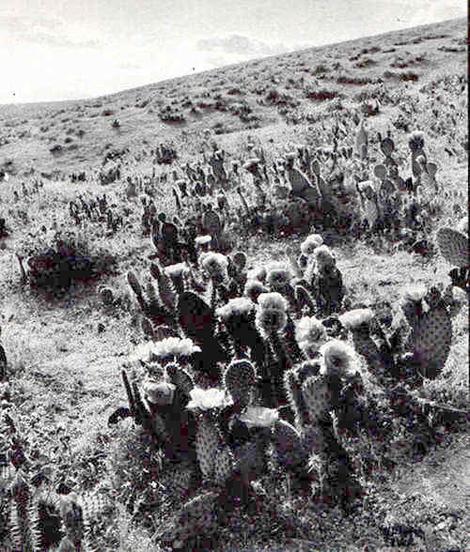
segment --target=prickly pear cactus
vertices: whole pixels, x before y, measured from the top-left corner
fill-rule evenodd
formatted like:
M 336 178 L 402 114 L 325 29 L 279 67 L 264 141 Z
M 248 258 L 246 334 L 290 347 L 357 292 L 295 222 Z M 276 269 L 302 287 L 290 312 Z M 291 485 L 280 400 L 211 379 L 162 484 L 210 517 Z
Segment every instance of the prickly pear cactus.
M 143 293 L 143 291 L 140 284 L 138 279 L 134 272 L 130 271 L 129 271 L 127 275 L 127 280 L 138 301 L 141 306 L 144 304 Z
M 205 534 L 212 532 L 217 528 L 217 493 L 213 492 L 205 492 L 193 498 L 186 502 L 173 523 L 173 526 L 165 540 L 172 541 L 174 548 L 181 548 L 188 540 L 204 533 Z
M 294 426 L 283 420 L 277 420 L 273 428 L 273 440 L 274 448 L 278 462 L 282 465 L 289 469 L 297 467 L 303 464 L 307 461 L 307 455 L 303 445 L 301 435 Z
M 195 339 L 204 339 L 208 334 L 211 335 L 215 323 L 212 310 L 208 304 L 199 296 L 192 292 L 185 292 L 179 296 L 178 303 L 178 310 L 179 322 L 185 333 L 189 337 Z
M 75 546 L 75 547 L 79 549 L 85 534 L 85 530 L 84 515 L 82 507 L 78 503 L 77 501 L 72 498 L 66 498 L 61 505 L 61 512 L 66 535 Z
M 216 454 L 214 461 L 214 474 L 213 472 L 214 482 L 218 485 L 223 485 L 231 475 L 234 469 L 234 458 L 232 452 L 228 446 L 225 445 L 220 447 Z
M 306 379 L 302 385 L 302 393 L 311 423 L 315 423 L 325 418 L 331 408 L 331 395 L 325 378 L 321 376 L 313 376 Z
M 290 408 L 294 414 L 296 427 L 301 427 L 303 423 L 307 421 L 308 413 L 302 393 L 301 384 L 302 383 L 299 376 L 297 368 L 292 368 L 284 373 L 284 387 L 286 396 L 288 399 Z
M 31 519 L 29 507 L 32 491 L 26 479 L 20 470 L 17 474 L 10 487 L 10 491 L 12 498 L 12 503 L 10 511 L 10 518 L 9 523 L 11 531 L 11 537 L 16 550 L 33 550 L 33 543 L 34 545 Z
M 251 362 L 244 360 L 234 360 L 227 368 L 223 376 L 223 384 L 225 389 L 229 393 L 236 404 L 237 404 L 241 410 L 250 404 L 254 387 L 256 382 L 256 375 L 254 367 Z
M 305 287 L 301 285 L 297 285 L 295 288 L 295 295 L 297 304 L 300 312 L 305 312 L 309 315 L 313 315 L 316 309 L 315 303 L 313 298 L 309 292 Z
M 162 267 L 154 263 L 151 266 L 150 271 L 153 278 L 157 281 L 159 294 L 161 300 L 164 305 L 171 311 L 175 308 L 176 304 L 177 296 L 173 283 L 171 279 L 165 272 Z
M 171 381 L 182 394 L 188 397 L 195 384 L 192 376 L 187 370 L 176 364 L 167 364 L 166 369 Z
M 452 325 L 450 316 L 444 305 L 438 305 L 427 312 L 423 314 L 416 327 L 413 342 L 414 356 L 418 363 L 418 369 L 422 376 L 429 379 L 434 379 L 438 377 L 445 365 L 450 351 L 452 336 Z
M 220 439 L 219 433 L 214 421 L 206 415 L 201 415 L 198 421 L 198 426 L 195 446 L 200 469 L 205 479 L 211 479 L 214 477 L 214 473 L 217 453 L 219 449 Z
M 467 267 L 469 264 L 469 260 L 468 237 L 464 233 L 449 227 L 442 227 L 437 232 L 436 237 L 438 246 L 441 254 L 447 262 L 454 266 L 461 268 Z

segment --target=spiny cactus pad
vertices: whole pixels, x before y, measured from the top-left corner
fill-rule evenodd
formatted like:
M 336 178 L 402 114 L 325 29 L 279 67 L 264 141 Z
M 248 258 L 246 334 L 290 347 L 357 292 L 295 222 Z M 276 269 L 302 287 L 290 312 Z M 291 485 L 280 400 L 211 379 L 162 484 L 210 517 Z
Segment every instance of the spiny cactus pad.
M 217 452 L 219 448 L 219 434 L 214 422 L 204 415 L 198 420 L 198 428 L 196 438 L 196 449 L 200 470 L 205 478 L 212 478 L 214 474 L 215 462 Z
M 179 296 L 178 303 L 178 307 L 179 321 L 184 331 L 188 337 L 196 338 L 205 333 L 214 325 L 214 319 L 212 311 L 210 307 L 203 299 L 193 292 L 185 292 Z
M 302 464 L 306 459 L 306 452 L 304 449 L 300 433 L 290 424 L 283 420 L 277 420 L 273 429 L 273 437 L 274 447 L 279 462 L 286 467 L 293 467 Z
M 325 416 L 331 408 L 331 398 L 326 379 L 322 376 L 314 376 L 306 379 L 302 386 L 302 392 L 307 409 L 312 423 L 317 422 Z
M 449 314 L 444 306 L 438 306 L 423 315 L 416 328 L 414 339 L 414 349 L 415 357 L 419 364 L 419 370 L 422 376 L 431 379 L 438 377 L 445 365 L 450 351 L 452 336 L 452 322 Z
M 452 265 L 462 268 L 467 267 L 469 262 L 468 236 L 461 232 L 452 228 L 444 227 L 437 231 L 436 237 L 440 252 L 444 259 Z
M 251 400 L 251 396 L 253 387 L 255 385 L 256 377 L 254 366 L 249 361 L 243 360 L 236 360 L 229 365 L 226 370 L 223 377 L 223 384 L 228 393 L 231 395 L 234 402 L 239 404 L 242 408 L 248 406 Z
M 171 381 L 182 393 L 188 396 L 190 392 L 194 387 L 194 380 L 190 373 L 187 370 L 176 364 L 168 364 L 166 368 Z
M 188 540 L 201 534 L 213 531 L 217 525 L 217 515 L 216 511 L 217 503 L 217 494 L 213 492 L 207 492 L 193 498 L 186 503 L 183 507 L 174 523 L 173 534 L 172 536 L 175 543 L 181 545 Z
M 234 459 L 230 449 L 228 446 L 221 446 L 217 452 L 214 462 L 214 479 L 215 483 L 219 485 L 223 485 L 233 472 L 234 466 Z

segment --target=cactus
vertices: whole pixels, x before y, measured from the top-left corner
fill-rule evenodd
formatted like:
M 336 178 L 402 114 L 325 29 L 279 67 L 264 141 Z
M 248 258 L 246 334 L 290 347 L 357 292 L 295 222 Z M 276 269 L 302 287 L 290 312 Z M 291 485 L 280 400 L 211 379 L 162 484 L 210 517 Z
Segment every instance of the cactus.
M 168 534 L 163 540 L 172 542 L 175 548 L 182 547 L 188 541 L 197 537 L 202 534 L 208 534 L 212 533 L 217 529 L 218 523 L 217 501 L 218 497 L 217 493 L 213 491 L 207 491 L 187 501 L 182 508 L 176 517 Z
M 163 421 L 158 415 L 153 415 L 149 411 L 141 397 L 140 392 L 136 384 L 131 385 L 124 369 L 121 373 L 128 400 L 130 413 L 137 424 L 142 426 L 157 442 L 165 442 L 168 438 L 166 430 Z
M 81 545 L 85 535 L 85 529 L 83 509 L 73 497 L 68 497 L 61 503 L 61 513 L 66 536 L 75 547 L 76 549 L 80 550 Z
M 374 320 L 374 312 L 370 309 L 357 309 L 346 313 L 340 317 L 340 322 L 351 332 L 354 345 L 356 352 L 364 358 L 368 368 L 373 375 L 381 379 L 393 376 L 396 376 L 391 351 L 387 348 L 385 343 L 382 343 L 380 347 L 372 337 L 371 332 L 371 326 Z
M 273 429 L 273 440 L 274 448 L 278 462 L 289 470 L 302 470 L 306 471 L 307 453 L 304 447 L 301 435 L 294 426 L 283 420 L 277 420 Z
M 179 322 L 186 335 L 197 342 L 204 341 L 213 335 L 215 322 L 212 310 L 208 304 L 199 296 L 192 292 L 185 292 L 178 297 L 177 307 Z
M 201 348 L 201 352 L 197 353 L 192 356 L 193 367 L 197 370 L 201 370 L 207 373 L 213 380 L 219 376 L 219 369 L 217 363 L 227 360 L 227 354 L 222 345 L 214 334 L 216 325 L 216 320 L 212 309 L 201 297 L 192 292 L 185 292 L 179 296 L 177 309 L 179 323 L 185 334 L 196 342 Z
M 226 444 L 218 448 L 214 461 L 213 478 L 216 485 L 223 486 L 232 475 L 234 471 L 234 458 L 232 453 L 230 449 Z
M 15 478 L 11 484 L 10 491 L 12 498 L 12 502 L 10 513 L 10 517 L 11 537 L 16 549 L 26 552 L 34 552 L 34 538 L 32 528 L 33 524 L 31 519 L 29 506 L 32 492 L 26 478 L 21 471 L 18 471 Z
M 105 306 L 109 306 L 113 305 L 114 299 L 114 295 L 112 289 L 105 287 L 100 290 L 100 297 L 102 302 Z
M 308 414 L 301 388 L 302 382 L 298 367 L 294 367 L 284 373 L 284 386 L 285 394 L 288 400 L 291 409 L 294 415 L 295 423 L 296 427 L 301 428 L 308 420 Z
M 215 250 L 219 248 L 223 225 L 221 219 L 220 215 L 214 211 L 210 203 L 207 208 L 202 217 L 202 225 L 205 232 L 212 237 L 212 243 Z
M 435 379 L 442 371 L 449 355 L 452 338 L 452 325 L 450 316 L 444 305 L 439 304 L 422 315 L 418 323 L 414 334 L 412 347 L 414 355 L 414 359 L 417 363 L 417 369 L 423 377 L 430 379 Z
M 225 389 L 231 396 L 235 404 L 239 410 L 246 408 L 251 402 L 252 394 L 256 381 L 256 374 L 253 366 L 248 360 L 235 360 L 227 367 L 223 375 L 223 384 Z
M 161 300 L 163 304 L 170 312 L 174 310 L 176 306 L 177 296 L 173 283 L 170 277 L 168 276 L 160 265 L 155 263 L 152 263 L 150 270 L 152 277 L 157 281 L 159 294 Z
M 446 261 L 453 266 L 461 268 L 466 268 L 469 266 L 468 241 L 468 236 L 458 230 L 448 227 L 442 227 L 437 232 L 436 239 L 441 254 Z
M 364 126 L 364 122 L 362 120 L 356 135 L 356 142 L 355 140 L 356 151 L 359 156 L 361 160 L 367 159 L 368 153 L 368 135 Z
M 129 271 L 127 277 L 128 282 L 135 295 L 143 314 L 149 318 L 152 324 L 156 326 L 167 323 L 173 324 L 175 322 L 172 319 L 171 311 L 162 306 L 158 300 L 155 290 L 151 282 L 146 285 L 146 292 L 144 295 L 144 291 L 136 275 L 131 271 Z
M 6 353 L 4 348 L 1 342 L 1 326 L 0 328 L 0 383 L 6 381 L 7 377 L 7 366 L 8 366 Z
M 311 316 L 315 313 L 316 308 L 314 300 L 308 290 L 303 286 L 298 284 L 295 288 L 295 296 L 297 304 L 298 311 L 306 315 Z
M 344 296 L 343 280 L 342 275 L 336 265 L 336 261 L 330 250 L 327 246 L 322 245 L 315 249 L 315 267 L 313 271 L 311 286 L 315 291 L 318 311 L 326 316 L 331 314 L 339 309 Z
M 391 167 L 392 166 L 396 166 L 396 162 L 393 158 L 393 153 L 395 149 L 395 144 L 393 140 L 390 136 L 390 132 L 388 132 L 386 137 L 382 139 L 379 135 L 380 143 L 380 147 L 381 151 L 385 158 L 384 162 L 385 166 Z
M 33 531 L 35 546 L 37 550 L 48 550 L 60 542 L 63 537 L 62 523 L 59 508 L 59 499 L 52 493 L 47 493 L 39 496 L 34 499 L 32 505 L 32 509 Z
M 319 376 L 311 376 L 304 381 L 301 388 L 303 398 L 308 415 L 309 423 L 316 424 L 328 417 L 328 413 L 332 407 L 332 400 L 331 391 L 328 386 L 326 378 Z
M 175 385 L 179 392 L 184 396 L 188 398 L 192 389 L 194 388 L 194 379 L 188 371 L 177 364 L 172 363 L 167 365 L 166 369 L 171 382 Z
M 196 450 L 199 466 L 202 474 L 205 479 L 212 480 L 215 474 L 215 470 L 216 458 L 221 440 L 221 436 L 214 419 L 206 414 L 202 414 L 198 420 L 198 425 L 196 437 Z

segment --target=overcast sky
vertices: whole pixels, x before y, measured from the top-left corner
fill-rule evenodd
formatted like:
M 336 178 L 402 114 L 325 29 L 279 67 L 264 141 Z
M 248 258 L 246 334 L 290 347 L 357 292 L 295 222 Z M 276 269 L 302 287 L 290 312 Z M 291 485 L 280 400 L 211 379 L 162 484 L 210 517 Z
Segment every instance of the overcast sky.
M 40 101 L 91 97 L 237 62 L 312 46 L 321 45 L 467 15 L 465 0 L 0 0 L 0 103 Z

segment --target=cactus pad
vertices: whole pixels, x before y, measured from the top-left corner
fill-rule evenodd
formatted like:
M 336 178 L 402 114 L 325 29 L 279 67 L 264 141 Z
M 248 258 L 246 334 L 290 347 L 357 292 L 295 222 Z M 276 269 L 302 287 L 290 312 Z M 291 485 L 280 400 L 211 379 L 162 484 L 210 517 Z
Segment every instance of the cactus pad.
M 419 370 L 422 376 L 431 379 L 438 377 L 444 367 L 448 357 L 450 349 L 452 337 L 452 325 L 450 316 L 444 306 L 438 306 L 423 315 L 416 328 L 414 339 L 414 347 L 415 357 L 418 362 Z
M 244 360 L 236 360 L 229 365 L 226 370 L 223 377 L 223 384 L 226 390 L 231 396 L 235 403 L 239 404 L 242 408 L 247 407 L 251 400 L 252 391 L 256 382 L 256 377 L 255 370 L 251 362 Z
M 216 455 L 219 448 L 219 434 L 214 422 L 204 416 L 199 419 L 196 440 L 196 448 L 197 456 L 201 472 L 205 478 L 212 478 L 214 474 L 215 462 Z
M 190 392 L 194 387 L 194 381 L 192 377 L 187 370 L 176 364 L 168 364 L 166 368 L 171 381 L 177 388 L 181 392 L 185 395 L 189 396 Z
M 448 227 L 443 227 L 438 230 L 436 237 L 440 252 L 444 259 L 452 265 L 462 268 L 469 266 L 468 241 L 468 237 L 463 233 Z
M 233 472 L 234 466 L 234 459 L 232 454 L 228 446 L 224 446 L 219 448 L 216 455 L 214 463 L 214 479 L 217 484 L 223 485 Z
M 179 296 L 178 303 L 178 309 L 179 321 L 186 335 L 191 338 L 196 339 L 210 332 L 214 325 L 214 319 L 212 311 L 210 307 L 203 299 L 193 292 L 185 292 Z
M 213 492 L 207 492 L 193 498 L 186 503 L 181 510 L 174 523 L 173 535 L 172 535 L 174 542 L 178 541 L 181 545 L 188 540 L 201 534 L 213 531 L 217 525 L 217 516 L 216 512 L 217 500 L 217 495 Z
M 297 430 L 290 424 L 283 420 L 277 420 L 273 429 L 273 440 L 277 458 L 279 462 L 287 468 L 290 468 L 298 466 L 306 460 L 306 453 L 303 447 L 301 436 Z
M 302 394 L 312 423 L 314 423 L 325 417 L 328 412 L 331 408 L 331 398 L 326 379 L 321 376 L 314 376 L 306 379 L 302 386 Z

